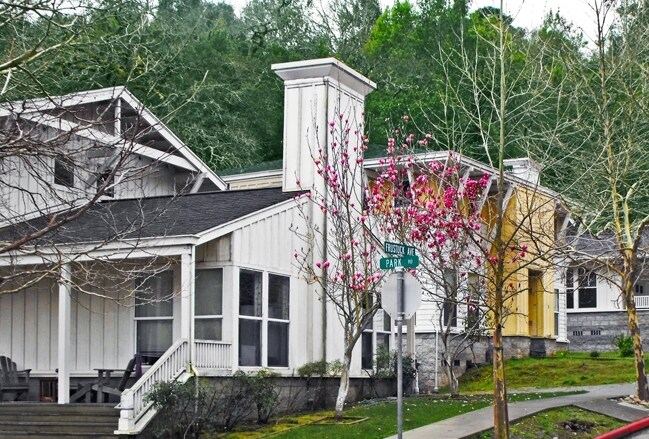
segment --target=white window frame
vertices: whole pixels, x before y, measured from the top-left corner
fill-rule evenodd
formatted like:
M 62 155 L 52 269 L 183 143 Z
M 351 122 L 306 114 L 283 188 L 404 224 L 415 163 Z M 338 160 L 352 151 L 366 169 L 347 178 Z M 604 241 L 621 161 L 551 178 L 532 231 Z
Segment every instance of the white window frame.
M 221 270 L 221 314 L 217 315 L 207 314 L 198 314 L 198 310 L 195 310 L 194 313 L 195 325 L 197 320 L 207 320 L 216 319 L 220 320 L 221 324 L 221 337 L 218 341 L 223 341 L 223 332 L 224 328 L 223 313 L 224 304 L 223 302 L 224 281 L 225 271 L 223 267 L 203 267 L 201 268 L 195 268 L 195 277 L 198 277 L 198 273 L 201 271 Z M 195 295 L 198 293 L 195 291 Z
M 174 314 L 173 298 L 171 297 L 169 299 L 171 306 L 171 314 L 163 316 L 137 316 L 137 306 L 147 306 L 145 305 L 137 305 L 138 284 L 134 285 L 135 295 L 135 301 L 136 305 L 133 316 L 134 316 L 135 328 L 133 335 L 134 339 L 134 347 L 136 352 L 139 352 L 138 343 L 138 329 L 139 322 L 154 321 L 171 321 L 172 337 L 171 344 L 173 344 L 173 336 L 174 330 L 173 326 Z M 168 269 L 163 271 L 155 272 L 141 273 L 135 278 L 135 282 L 139 282 L 140 279 L 145 279 L 166 273 L 170 273 L 172 282 L 172 295 L 173 297 L 173 284 L 175 276 L 173 270 Z
M 233 342 L 236 342 L 239 350 L 239 356 L 236 360 L 238 367 L 242 369 L 253 369 L 269 367 L 288 370 L 291 366 L 291 309 L 293 286 L 290 274 L 275 272 L 271 272 L 253 268 L 243 267 L 239 267 L 237 274 L 239 278 L 238 285 L 238 301 L 235 305 L 237 310 L 237 324 L 238 338 Z M 251 316 L 240 313 L 241 299 L 241 285 L 240 281 L 242 272 L 261 273 L 261 316 Z M 241 357 L 240 324 L 241 320 L 249 320 L 261 322 L 260 336 L 260 360 L 258 365 L 241 365 Z M 268 326 L 269 322 L 273 322 L 282 323 L 287 325 L 287 365 L 283 366 L 268 366 Z M 269 317 L 269 279 L 271 275 L 287 278 L 289 287 L 288 300 L 288 319 L 272 318 Z

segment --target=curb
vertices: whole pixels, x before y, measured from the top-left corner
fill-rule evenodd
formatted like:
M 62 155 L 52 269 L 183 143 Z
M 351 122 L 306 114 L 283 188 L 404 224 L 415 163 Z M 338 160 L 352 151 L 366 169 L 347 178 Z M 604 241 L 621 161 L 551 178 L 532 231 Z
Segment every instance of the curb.
M 595 439 L 616 439 L 625 437 L 631 434 L 639 431 L 649 427 L 649 417 L 646 417 L 621 427 L 617 429 L 601 435 L 596 437 Z

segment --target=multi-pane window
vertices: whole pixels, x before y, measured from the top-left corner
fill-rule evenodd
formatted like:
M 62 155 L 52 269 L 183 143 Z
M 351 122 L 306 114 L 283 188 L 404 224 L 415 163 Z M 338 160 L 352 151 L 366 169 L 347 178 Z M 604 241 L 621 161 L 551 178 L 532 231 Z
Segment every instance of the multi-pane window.
M 595 272 L 582 268 L 577 269 L 569 269 L 566 273 L 566 286 L 567 302 L 566 306 L 569 310 L 577 308 L 581 309 L 597 307 L 597 277 Z
M 261 335 L 262 313 L 262 273 L 248 270 L 241 270 L 239 277 L 239 313 L 240 317 L 239 322 L 239 364 L 243 366 L 261 366 Z
M 239 365 L 244 366 L 257 366 L 288 367 L 289 331 L 290 277 L 271 274 L 265 275 L 261 272 L 246 270 L 240 270 L 239 279 Z M 265 348 L 261 345 L 265 333 Z M 264 278 L 268 284 L 264 291 Z M 266 305 L 267 313 L 263 312 Z
M 58 185 L 69 187 L 74 187 L 74 168 L 72 164 L 59 159 L 54 159 L 54 183 Z
M 220 267 L 215 269 L 197 269 L 195 276 L 195 338 L 202 340 L 222 340 L 222 312 L 223 306 L 222 302 L 223 290 L 223 271 Z
M 386 312 L 381 310 L 377 313 L 381 319 L 380 324 L 376 325 L 374 321 L 369 322 L 361 336 L 361 367 L 364 369 L 372 369 L 374 365 L 374 356 L 382 349 L 389 352 L 390 346 L 390 342 L 392 331 L 392 321 L 390 317 Z
M 165 271 L 141 275 L 136 281 L 135 315 L 136 325 L 136 350 L 140 353 L 145 364 L 153 364 L 172 345 L 173 315 L 173 305 L 172 301 L 173 291 L 173 271 Z
M 267 366 L 277 366 L 288 367 L 289 309 L 290 281 L 288 277 L 269 274 L 268 279 L 268 338 L 267 361 Z
M 597 280 L 595 272 L 579 269 L 579 287 L 578 304 L 579 308 L 597 308 Z

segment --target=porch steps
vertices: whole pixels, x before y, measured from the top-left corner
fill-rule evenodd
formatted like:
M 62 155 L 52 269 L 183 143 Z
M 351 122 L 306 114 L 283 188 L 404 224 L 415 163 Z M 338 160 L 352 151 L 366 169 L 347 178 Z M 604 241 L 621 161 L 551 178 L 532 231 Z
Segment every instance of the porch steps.
M 43 439 L 47 438 L 60 439 L 77 439 L 81 438 L 104 439 L 116 439 L 114 432 L 117 428 L 119 415 L 119 411 L 114 408 L 115 404 L 77 404 L 61 405 L 50 403 L 2 403 L 0 407 L 0 439 L 17 438 Z

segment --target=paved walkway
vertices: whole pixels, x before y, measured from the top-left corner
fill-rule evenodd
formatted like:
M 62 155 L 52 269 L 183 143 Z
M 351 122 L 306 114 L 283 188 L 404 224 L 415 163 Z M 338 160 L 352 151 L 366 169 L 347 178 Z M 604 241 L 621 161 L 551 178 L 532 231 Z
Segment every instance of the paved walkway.
M 628 422 L 634 421 L 649 415 L 649 411 L 640 409 L 610 401 L 607 399 L 635 394 L 635 383 L 595 386 L 534 390 L 534 392 L 539 392 L 585 390 L 589 393 L 518 402 L 509 404 L 509 417 L 510 421 L 525 417 L 541 411 L 557 407 L 572 405 L 619 419 Z M 411 430 L 404 432 L 403 439 L 460 439 L 493 428 L 493 410 L 491 406 Z M 509 393 L 522 393 L 513 390 Z M 397 438 L 394 436 L 389 439 Z

